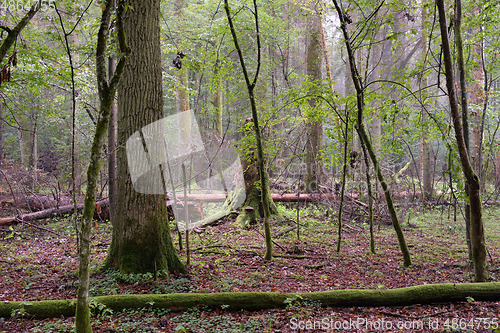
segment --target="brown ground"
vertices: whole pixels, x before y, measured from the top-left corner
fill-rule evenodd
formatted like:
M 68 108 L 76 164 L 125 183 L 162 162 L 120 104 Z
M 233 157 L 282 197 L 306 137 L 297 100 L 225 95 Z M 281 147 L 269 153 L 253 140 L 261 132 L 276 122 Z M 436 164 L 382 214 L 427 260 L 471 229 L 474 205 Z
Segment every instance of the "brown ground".
M 461 222 L 448 221 L 448 212 L 436 208 L 434 212 L 413 214 L 412 224 L 417 228 L 404 228 L 414 265 L 404 268 L 392 227 L 384 226 L 376 231 L 377 255 L 369 254 L 367 225 L 352 223 L 344 229 L 344 242 L 340 253 L 335 252 L 337 226 L 325 221 L 325 207 L 310 204 L 302 212 L 301 241 L 293 230 L 276 239 L 275 253 L 281 256 L 269 262 L 262 259 L 264 248 L 262 232 L 259 227 L 248 230 L 235 225 L 233 219 L 191 235 L 193 253 L 188 275 L 154 282 L 151 276 L 122 276 L 115 272 L 98 272 L 110 242 L 110 224 L 101 224 L 94 232 L 93 255 L 92 294 L 245 291 L 299 292 L 357 288 L 394 288 L 427 283 L 471 281 L 472 272 L 466 261 L 467 254 Z M 433 331 L 429 327 L 442 331 L 490 332 L 485 318 L 493 323 L 492 328 L 500 324 L 500 302 L 466 302 L 451 304 L 419 305 L 400 307 L 321 308 L 307 301 L 292 300 L 285 309 L 254 312 L 195 309 L 181 313 L 161 311 L 151 312 L 147 310 L 103 315 L 94 318 L 94 332 L 176 332 L 225 332 L 291 332 L 301 328 L 310 332 L 333 331 L 385 331 L 398 332 Z M 27 226 L 2 227 L 0 231 L 0 270 L 2 278 L 0 289 L 0 300 L 33 300 L 75 298 L 76 292 L 76 273 L 77 264 L 73 229 L 69 220 L 37 222 L 58 234 Z M 38 320 L 18 317 L 0 321 L 0 332 L 70 332 L 73 318 Z M 500 271 L 500 244 L 499 209 L 486 209 L 485 213 L 487 240 L 489 247 L 489 269 L 492 280 L 496 280 Z M 288 229 L 295 223 L 291 220 L 273 221 L 273 233 Z M 336 325 L 348 325 L 338 330 L 326 330 Z M 286 213 L 292 216 L 294 211 Z

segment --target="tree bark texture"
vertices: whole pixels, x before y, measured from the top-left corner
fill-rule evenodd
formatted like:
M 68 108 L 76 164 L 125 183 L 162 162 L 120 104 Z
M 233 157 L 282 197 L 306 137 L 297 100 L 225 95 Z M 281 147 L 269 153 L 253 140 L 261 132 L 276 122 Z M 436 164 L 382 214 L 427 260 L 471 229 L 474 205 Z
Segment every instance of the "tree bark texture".
M 428 75 L 423 72 L 420 81 L 420 98 L 423 102 L 423 105 L 421 109 L 422 119 L 422 129 L 420 159 L 420 165 L 423 187 L 422 200 L 429 200 L 433 197 L 432 174 L 430 154 L 431 150 L 429 136 L 428 125 L 427 102 L 426 104 L 427 97 L 423 95 L 423 91 L 428 85 Z M 422 25 L 421 43 L 422 47 L 422 59 L 425 63 L 427 51 L 427 32 L 423 23 Z M 427 17 L 427 12 L 424 7 L 422 10 L 422 20 L 425 21 Z
M 126 150 L 122 148 L 117 151 L 117 210 L 113 228 L 112 241 L 107 259 L 107 266 L 115 268 L 125 273 L 136 273 L 153 272 L 157 270 L 181 271 L 185 270 L 174 248 L 170 234 L 164 194 L 143 194 L 134 190 L 128 167 Z M 118 87 L 118 143 L 122 147 L 132 134 L 149 124 L 163 118 L 163 104 L 159 17 L 160 13 L 160 0 L 129 0 L 123 17 L 125 34 L 131 51 L 126 64 L 122 78 Z
M 0 104 L 0 166 L 1 168 L 4 156 L 4 151 L 3 132 L 3 104 Z
M 112 106 L 111 106 L 109 123 L 108 132 L 108 187 L 109 209 L 110 221 L 114 221 L 116 214 L 116 201 L 117 183 L 116 160 L 117 138 L 117 115 L 116 104 L 113 98 Z M 108 59 L 108 77 L 112 77 L 115 69 L 115 59 L 112 55 Z
M 171 309 L 177 311 L 197 307 L 208 306 L 212 308 L 227 308 L 231 311 L 240 310 L 256 310 L 282 308 L 286 306 L 285 300 L 288 298 L 318 301 L 322 307 L 387 306 L 401 306 L 417 304 L 427 304 L 449 302 L 465 302 L 469 296 L 476 301 L 500 301 L 500 282 L 491 282 L 489 283 L 448 283 L 419 285 L 394 289 L 359 289 L 337 290 L 314 292 L 290 293 L 256 292 L 187 293 L 159 294 L 119 295 L 102 296 L 91 298 L 94 302 L 102 304 L 109 309 L 116 311 L 147 308 Z M 8 318 L 18 310 L 22 310 L 25 314 L 39 318 L 67 316 L 73 316 L 75 311 L 75 300 L 42 300 L 44 301 L 0 302 L 0 317 Z
M 445 8 L 443 0 L 436 0 L 436 4 L 438 8 L 444 61 L 446 77 L 446 83 L 452 118 L 462 170 L 469 185 L 470 219 L 470 228 L 472 255 L 475 271 L 475 279 L 477 282 L 486 281 L 487 277 L 486 264 L 486 250 L 484 238 L 484 230 L 482 220 L 482 211 L 480 193 L 480 182 L 472 167 L 468 151 L 460 118 L 459 109 L 454 83 L 453 63 L 450 44 L 447 27 L 447 21 Z M 456 4 L 461 5 L 460 1 L 456 0 Z
M 317 10 L 313 1 L 307 16 L 308 38 L 306 66 L 307 64 L 306 73 L 312 84 L 310 91 L 311 96 L 308 102 L 311 109 L 309 118 L 307 121 L 307 131 L 308 137 L 306 143 L 306 164 L 307 168 L 305 176 L 305 192 L 310 193 L 317 192 L 321 176 L 322 170 L 320 159 L 320 152 L 322 148 L 323 124 L 315 109 L 318 105 L 317 100 L 314 96 L 316 90 L 313 86 L 321 84 L 322 76 L 321 66 L 322 62 L 322 19 L 321 15 Z
M 264 216 L 264 209 L 261 198 L 261 191 L 259 183 L 260 179 L 259 167 L 258 160 L 255 155 L 257 149 L 255 145 L 251 145 L 246 151 L 242 152 L 241 161 L 245 186 L 245 192 L 246 198 L 244 203 L 241 207 L 241 213 L 237 218 L 236 222 L 245 227 Z M 272 214 L 277 214 L 278 211 L 271 195 L 267 199 L 271 215 Z M 247 124 L 242 134 L 246 136 L 254 136 L 253 123 Z M 254 209 L 250 214 L 244 207 L 251 207 Z M 266 181 L 268 188 L 270 182 Z M 268 190 L 270 194 L 270 187 Z

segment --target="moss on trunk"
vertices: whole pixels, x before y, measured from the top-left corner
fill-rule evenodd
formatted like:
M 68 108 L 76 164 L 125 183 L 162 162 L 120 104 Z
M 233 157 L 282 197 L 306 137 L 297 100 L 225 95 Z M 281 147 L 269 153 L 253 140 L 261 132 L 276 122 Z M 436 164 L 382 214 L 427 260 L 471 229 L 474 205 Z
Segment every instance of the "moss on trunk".
M 178 293 L 161 295 L 155 294 L 127 295 L 115 295 L 95 297 L 91 300 L 104 305 L 110 309 L 116 311 L 127 309 L 157 308 L 177 310 L 183 310 L 194 307 L 207 306 L 214 308 L 220 308 L 229 306 L 229 310 L 257 310 L 286 307 L 286 299 L 305 299 L 318 301 L 324 307 L 381 306 L 398 306 L 416 304 L 425 304 L 447 302 L 459 302 L 466 301 L 468 297 L 472 297 L 475 301 L 500 301 L 500 281 L 490 283 L 449 283 L 422 285 L 393 289 L 366 290 L 361 289 L 335 290 L 316 292 L 292 293 L 250 292 L 228 292 L 203 294 L 197 293 Z M 31 302 L 0 302 L 0 317 L 8 318 L 12 315 L 21 314 L 42 318 L 74 315 L 76 300 L 46 300 Z
M 248 227 L 251 223 L 252 218 L 244 208 L 246 207 L 250 207 L 254 208 L 253 212 L 254 218 L 258 220 L 264 216 L 261 198 L 261 192 L 260 187 L 258 184 L 254 184 L 246 194 L 246 199 L 240 210 L 241 210 L 241 214 L 237 217 L 236 222 L 240 224 L 243 227 Z M 279 212 L 276 205 L 269 195 L 268 200 L 271 215 L 279 214 Z

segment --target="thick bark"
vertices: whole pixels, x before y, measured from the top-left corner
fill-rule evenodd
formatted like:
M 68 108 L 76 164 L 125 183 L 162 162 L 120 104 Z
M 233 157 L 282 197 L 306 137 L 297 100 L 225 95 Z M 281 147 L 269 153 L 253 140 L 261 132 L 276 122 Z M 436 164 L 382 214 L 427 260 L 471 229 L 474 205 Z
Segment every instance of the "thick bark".
M 177 112 L 182 112 L 190 110 L 189 97 L 189 82 L 188 71 L 187 67 L 183 66 L 181 70 L 180 68 L 177 73 L 179 81 L 179 85 L 177 93 Z
M 3 136 L 3 104 L 0 104 L 0 168 L 2 165 L 4 155 L 4 151 Z
M 430 144 L 428 127 L 428 115 L 426 110 L 428 109 L 426 101 L 427 99 L 423 94 L 424 89 L 428 86 L 428 75 L 423 71 L 420 81 L 420 98 L 423 102 L 421 110 L 422 117 L 421 148 L 420 165 L 423 187 L 422 200 L 429 200 L 433 197 L 432 174 L 430 156 Z M 422 60 L 425 61 L 427 53 L 427 32 L 423 23 L 422 25 L 421 43 L 422 49 Z M 422 22 L 427 18 L 427 12 L 425 8 L 422 8 Z
M 497 151 L 495 153 L 495 190 L 497 194 L 497 198 L 499 193 L 500 195 L 500 142 L 497 147 Z
M 486 261 L 486 250 L 484 238 L 484 230 L 482 220 L 482 211 L 480 193 L 480 182 L 472 167 L 464 136 L 454 84 L 453 63 L 449 38 L 447 28 L 447 21 L 445 8 L 443 0 L 436 0 L 436 4 L 438 8 L 444 61 L 449 102 L 458 149 L 462 169 L 469 186 L 470 218 L 470 228 L 472 255 L 475 271 L 475 280 L 478 282 L 487 280 Z M 457 0 L 456 4 L 461 5 L 460 1 Z
M 394 289 L 356 289 L 293 293 L 248 292 L 196 293 L 121 295 L 102 296 L 91 298 L 94 302 L 102 304 L 109 309 L 116 311 L 127 309 L 139 309 L 148 308 L 171 309 L 177 311 L 195 307 L 208 306 L 212 308 L 226 308 L 229 304 L 229 310 L 257 310 L 277 308 L 282 308 L 286 306 L 285 300 L 289 298 L 318 301 L 322 307 L 387 306 L 398 306 L 452 302 L 464 302 L 470 297 L 477 301 L 500 301 L 500 283 L 495 281 L 490 283 L 448 283 L 419 285 Z M 43 300 L 45 301 L 0 302 L 0 317 L 8 318 L 19 310 L 28 315 L 40 318 L 67 316 L 73 316 L 75 312 L 75 300 Z
M 347 51 L 351 73 L 351 77 L 353 81 L 356 92 L 357 104 L 357 122 L 356 129 L 360 139 L 365 146 L 372 161 L 375 172 L 384 192 L 386 201 L 393 227 L 397 235 L 399 244 L 403 257 L 404 266 L 411 266 L 411 258 L 401 226 L 399 222 L 388 186 L 383 175 L 376 155 L 363 123 L 363 114 L 365 106 L 364 91 L 363 83 L 360 76 L 357 68 L 353 51 L 351 45 L 351 41 L 348 33 L 347 26 L 346 17 L 336 0 L 333 1 L 337 12 L 341 22 L 341 27 Z
M 308 138 L 306 144 L 306 162 L 307 168 L 305 176 L 305 193 L 317 192 L 321 176 L 321 171 L 322 167 L 319 157 L 322 146 L 323 128 L 323 124 L 315 110 L 318 106 L 317 99 L 314 97 L 315 91 L 314 85 L 320 85 L 322 78 L 322 73 L 321 69 L 322 59 L 322 19 L 321 14 L 317 12 L 314 2 L 313 1 L 307 17 L 308 27 L 308 39 L 306 63 L 307 66 L 306 71 L 308 78 L 313 84 L 310 92 L 311 96 L 308 102 L 311 109 L 311 114 L 307 123 Z
M 114 221 L 116 214 L 116 196 L 117 188 L 116 161 L 117 137 L 117 115 L 116 104 L 114 100 L 113 100 L 110 112 L 110 115 L 108 131 L 108 187 L 109 209 L 109 216 L 110 221 Z M 113 56 L 108 57 L 108 77 L 112 77 L 115 70 L 115 60 Z
M 241 207 L 242 213 L 237 217 L 237 221 L 241 226 L 246 227 L 262 217 L 264 217 L 264 209 L 261 198 L 261 192 L 259 184 L 260 179 L 258 159 L 254 157 L 256 148 L 254 144 L 242 153 L 241 162 L 243 170 L 243 176 L 245 184 L 245 192 L 246 198 Z M 271 196 L 269 196 L 267 200 L 271 214 L 277 214 L 278 210 Z M 242 134 L 246 136 L 254 136 L 253 123 L 251 128 L 246 127 Z M 245 207 L 251 207 L 254 209 L 249 215 Z M 269 182 L 265 181 L 268 187 L 268 191 L 270 194 Z
M 164 195 L 135 192 L 128 167 L 126 149 L 118 149 L 117 154 L 117 168 L 118 180 L 116 204 L 120 208 L 117 212 L 113 227 L 112 241 L 108 255 L 106 265 L 120 270 L 125 273 L 138 273 L 160 271 L 184 271 L 185 269 L 174 248 L 170 234 Z M 140 131 L 145 126 L 163 118 L 163 103 L 159 16 L 160 12 L 160 0 L 131 0 L 126 3 L 128 7 L 123 17 L 125 33 L 131 52 L 126 63 L 122 79 L 118 87 L 118 142 L 121 147 L 136 131 Z

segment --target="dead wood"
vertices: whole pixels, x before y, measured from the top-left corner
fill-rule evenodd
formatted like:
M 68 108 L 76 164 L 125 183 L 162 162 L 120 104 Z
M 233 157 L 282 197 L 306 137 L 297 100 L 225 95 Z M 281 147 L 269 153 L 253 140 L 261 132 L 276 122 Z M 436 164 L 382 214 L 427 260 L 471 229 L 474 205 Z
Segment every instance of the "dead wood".
M 289 232 L 294 230 L 297 229 L 297 226 L 292 226 L 294 227 L 291 227 L 283 231 L 279 232 L 274 235 L 276 237 L 280 237 L 288 233 Z
M 477 301 L 500 301 L 500 282 L 490 282 L 488 283 L 447 283 L 420 285 L 393 289 L 380 289 L 376 290 L 366 289 L 333 290 L 318 292 L 286 293 L 262 292 L 236 292 L 202 293 L 144 294 L 135 295 L 125 294 L 94 297 L 92 300 L 113 311 L 120 311 L 126 309 L 156 308 L 181 310 L 205 305 L 214 308 L 222 308 L 227 307 L 231 310 L 259 310 L 285 307 L 287 298 L 298 298 L 318 301 L 323 307 L 384 306 L 400 306 L 416 304 L 425 304 L 449 302 L 465 302 L 469 297 Z M 70 316 L 75 316 L 75 300 L 45 300 L 41 301 L 1 301 L 0 306 L 0 317 L 8 318 L 18 313 L 39 318 Z

